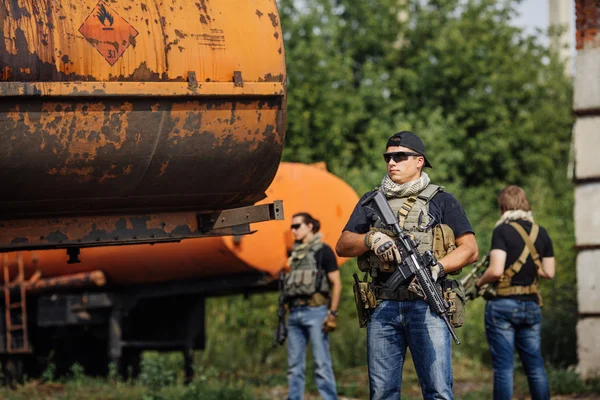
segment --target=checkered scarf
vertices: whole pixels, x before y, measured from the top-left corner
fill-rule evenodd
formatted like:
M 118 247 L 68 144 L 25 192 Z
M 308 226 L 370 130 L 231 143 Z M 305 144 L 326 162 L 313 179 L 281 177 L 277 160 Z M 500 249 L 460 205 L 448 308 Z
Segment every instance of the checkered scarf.
M 421 177 L 417 180 L 401 184 L 396 183 L 386 174 L 382 181 L 379 189 L 388 199 L 406 197 L 417 194 L 426 188 L 430 182 L 428 175 L 424 172 L 422 172 Z

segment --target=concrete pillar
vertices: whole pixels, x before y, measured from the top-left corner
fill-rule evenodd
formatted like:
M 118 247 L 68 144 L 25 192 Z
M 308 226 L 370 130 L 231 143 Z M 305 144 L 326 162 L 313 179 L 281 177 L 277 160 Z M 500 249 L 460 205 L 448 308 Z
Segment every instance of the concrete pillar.
M 577 259 L 578 301 L 579 322 L 577 326 L 579 371 L 584 378 L 600 376 L 600 309 L 600 146 L 600 0 L 576 0 L 576 34 L 578 54 L 576 60 L 576 70 L 574 82 L 574 111 L 577 117 L 574 129 L 575 161 L 575 211 L 574 209 L 576 245 L 579 250 Z
M 551 39 L 550 45 L 558 51 L 561 59 L 565 64 L 565 73 L 570 76 L 572 72 L 572 63 L 571 48 L 573 41 L 573 34 L 571 18 L 574 12 L 572 5 L 569 0 L 548 0 L 549 18 L 549 26 L 559 27 L 562 31 L 561 35 Z

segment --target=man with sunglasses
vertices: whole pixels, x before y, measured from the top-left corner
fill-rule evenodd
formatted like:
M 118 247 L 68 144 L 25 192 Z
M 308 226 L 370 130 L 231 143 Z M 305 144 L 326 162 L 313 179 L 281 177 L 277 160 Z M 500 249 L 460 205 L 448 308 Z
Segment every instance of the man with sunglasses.
M 288 381 L 289 385 L 288 400 L 302 400 L 304 395 L 306 347 L 310 340 L 315 366 L 315 381 L 318 390 L 324 400 L 337 400 L 336 386 L 329 349 L 329 335 L 337 326 L 338 309 L 342 287 L 341 279 L 335 255 L 330 247 L 322 241 L 320 230 L 320 222 L 308 213 L 302 212 L 293 215 L 291 231 L 295 241 L 288 263 L 291 271 L 284 277 L 283 293 L 290 310 L 288 321 Z
M 397 261 L 401 261 L 401 255 L 390 232 L 386 230 L 372 209 L 361 206 L 361 202 L 372 192 L 368 192 L 360 200 L 349 219 L 336 246 L 337 255 L 345 257 L 359 257 L 358 263 L 361 270 L 371 275 L 377 306 L 372 310 L 367 326 L 368 365 L 371 400 L 399 399 L 400 395 L 403 365 L 407 347 L 410 349 L 424 399 L 452 399 L 451 336 L 442 318 L 433 313 L 414 282 L 404 282 L 394 292 L 386 286 L 386 282 L 395 270 Z M 384 157 L 388 171 L 377 190 L 383 192 L 399 220 L 401 226 L 412 234 L 419 244 L 418 250 L 422 252 L 434 249 L 434 230 L 443 224 L 450 228 L 455 237 L 453 244 L 437 259 L 438 263 L 431 271 L 433 279 L 439 282 L 446 278 L 446 274 L 456 271 L 477 260 L 478 250 L 473 231 L 462 207 L 454 196 L 444 191 L 442 187 L 432 184 L 423 168 L 432 167 L 425 155 L 425 147 L 419 137 L 411 132 L 403 131 L 395 134 L 388 140 Z

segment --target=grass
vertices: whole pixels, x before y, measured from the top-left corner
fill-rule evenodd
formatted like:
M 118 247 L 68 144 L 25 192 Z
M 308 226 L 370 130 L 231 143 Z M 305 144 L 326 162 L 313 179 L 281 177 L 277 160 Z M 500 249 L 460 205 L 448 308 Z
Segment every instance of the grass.
M 287 392 L 285 367 L 255 370 L 229 370 L 197 366 L 194 380 L 190 385 L 184 386 L 181 368 L 181 358 L 179 354 L 160 355 L 156 353 L 146 353 L 143 358 L 142 371 L 138 380 L 126 382 L 116 379 L 91 378 L 86 375 L 80 366 L 74 365 L 68 378 L 54 379 L 49 371 L 44 375 L 47 381 L 30 380 L 15 390 L 0 388 L 0 398 L 10 400 L 67 400 L 76 399 L 105 400 L 190 400 L 194 399 L 213 400 L 271 400 L 284 398 Z M 474 400 L 491 398 L 492 384 L 492 371 L 480 362 L 457 356 L 454 361 L 454 391 L 457 399 Z M 573 369 L 556 369 L 549 367 L 548 372 L 553 398 L 559 399 L 583 398 L 587 399 L 600 398 L 600 380 L 584 383 Z M 368 399 L 368 381 L 366 365 L 335 371 L 340 397 L 348 399 Z M 422 398 L 419 383 L 409 356 L 404 368 L 402 398 L 410 400 Z M 310 355 L 307 362 L 306 400 L 320 399 L 316 388 Z M 515 372 L 515 399 L 527 399 L 527 381 L 521 369 Z

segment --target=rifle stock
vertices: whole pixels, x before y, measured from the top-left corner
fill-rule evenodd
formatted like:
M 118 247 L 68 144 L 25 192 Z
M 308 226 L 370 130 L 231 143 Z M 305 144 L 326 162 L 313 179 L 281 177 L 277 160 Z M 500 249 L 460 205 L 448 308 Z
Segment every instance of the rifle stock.
M 449 312 L 450 306 L 443 298 L 441 292 L 431 277 L 430 268 L 438 263 L 437 262 L 431 251 L 427 251 L 422 255 L 418 252 L 417 247 L 410 235 L 401 227 L 388 202 L 383 193 L 376 191 L 367 197 L 360 205 L 369 207 L 373 203 L 373 208 L 383 223 L 391 227 L 396 236 L 396 244 L 401 254 L 402 258 L 401 262 L 396 261 L 396 270 L 390 278 L 394 278 L 393 286 L 386 284 L 390 289 L 394 290 L 405 280 L 404 275 L 410 274 L 408 277 L 415 275 L 426 297 L 425 298 L 429 305 L 431 310 L 442 318 L 456 344 L 461 344 L 449 319 Z
M 460 280 L 465 290 L 467 300 L 473 300 L 481 295 L 477 289 L 476 291 L 475 285 L 489 265 L 489 254 L 486 254 L 481 260 L 474 264 L 472 270 L 463 277 Z
M 286 317 L 285 301 L 284 290 L 283 286 L 285 273 L 281 270 L 279 278 L 279 292 L 280 292 L 278 308 L 277 312 L 278 322 L 274 337 L 273 346 L 282 345 L 285 343 L 287 336 L 287 329 L 285 317 Z

